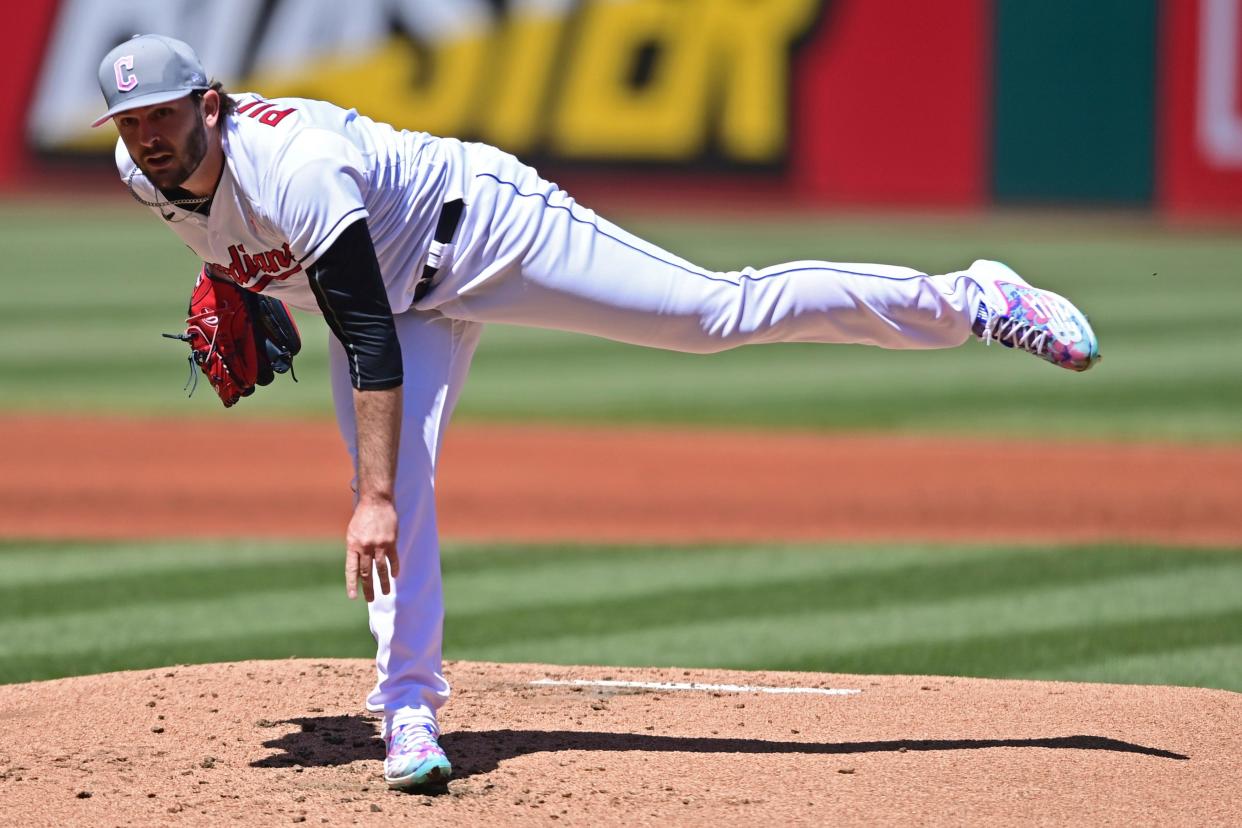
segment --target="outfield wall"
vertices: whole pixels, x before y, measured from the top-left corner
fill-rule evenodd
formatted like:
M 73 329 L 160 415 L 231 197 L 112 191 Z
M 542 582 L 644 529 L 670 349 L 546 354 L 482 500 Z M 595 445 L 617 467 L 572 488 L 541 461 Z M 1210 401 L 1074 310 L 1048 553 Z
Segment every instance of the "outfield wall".
M 973 206 L 989 204 L 1067 203 L 1158 207 L 1178 214 L 1242 212 L 1242 0 L 937 0 L 530 0 L 287 0 L 126 0 L 42 0 L 9 9 L 9 68 L 0 84 L 0 188 L 29 188 L 64 175 L 102 174 L 115 133 L 85 127 L 101 108 L 95 77 L 98 57 L 131 32 L 161 31 L 185 38 L 228 88 L 333 99 L 400 126 L 492 142 L 569 178 L 637 192 L 751 195 L 801 204 Z

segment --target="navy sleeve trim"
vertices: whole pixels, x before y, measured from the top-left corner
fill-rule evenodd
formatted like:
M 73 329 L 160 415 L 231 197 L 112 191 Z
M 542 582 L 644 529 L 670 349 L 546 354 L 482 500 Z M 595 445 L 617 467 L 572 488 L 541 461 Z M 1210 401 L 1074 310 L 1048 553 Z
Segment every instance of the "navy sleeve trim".
M 403 381 L 403 366 L 400 345 L 382 277 L 366 221 L 362 220 L 351 224 L 307 271 L 309 284 L 328 325 L 346 352 L 353 387 L 359 390 L 386 390 L 400 386 Z

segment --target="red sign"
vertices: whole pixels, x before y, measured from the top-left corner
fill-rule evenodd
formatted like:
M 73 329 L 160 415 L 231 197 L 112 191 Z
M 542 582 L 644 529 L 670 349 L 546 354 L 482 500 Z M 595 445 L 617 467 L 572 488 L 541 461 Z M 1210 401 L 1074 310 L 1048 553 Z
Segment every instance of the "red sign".
M 1164 0 L 1161 10 L 1163 18 L 1160 103 L 1162 114 L 1159 130 L 1160 159 L 1158 177 L 1159 198 L 1164 206 L 1176 213 L 1221 213 L 1242 211 L 1242 0 Z
M 26 2 L 13 4 L 5 12 L 6 71 L 0 74 L 0 185 L 13 181 L 23 173 L 28 160 L 25 142 L 25 117 L 35 76 L 38 70 L 48 32 L 56 10 L 56 2 Z
M 815 41 L 804 46 L 794 72 L 795 94 L 793 146 L 790 153 L 799 190 L 817 199 L 841 202 L 968 205 L 984 202 L 989 190 L 991 0 L 957 0 L 947 3 L 912 3 L 905 0 L 829 0 Z

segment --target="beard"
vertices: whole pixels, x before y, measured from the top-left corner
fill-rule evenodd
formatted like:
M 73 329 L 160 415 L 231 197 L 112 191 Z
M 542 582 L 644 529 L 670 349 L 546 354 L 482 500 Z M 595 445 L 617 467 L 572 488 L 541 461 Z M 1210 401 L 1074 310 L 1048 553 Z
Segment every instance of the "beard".
M 142 161 L 134 161 L 150 182 L 162 190 L 170 190 L 181 186 L 193 173 L 205 157 L 207 150 L 207 132 L 201 114 L 187 138 L 183 152 L 161 146 L 148 153 L 146 157 L 163 155 L 167 154 L 172 156 L 172 162 L 157 169 L 151 169 Z

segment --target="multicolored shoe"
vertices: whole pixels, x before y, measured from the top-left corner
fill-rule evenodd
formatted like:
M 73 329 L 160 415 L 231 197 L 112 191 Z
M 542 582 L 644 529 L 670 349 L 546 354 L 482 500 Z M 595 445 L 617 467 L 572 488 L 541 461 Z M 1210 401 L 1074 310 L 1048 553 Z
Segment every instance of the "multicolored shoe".
M 1031 286 L 1010 268 L 998 262 L 978 261 L 970 268 L 969 275 L 983 290 L 985 294 L 972 329 L 975 335 L 988 344 L 995 341 L 1007 347 L 1020 349 L 1068 370 L 1086 371 L 1100 360 L 1098 341 L 1085 315 L 1068 300 L 1057 294 Z
M 409 790 L 446 782 L 452 774 L 452 766 L 438 743 L 436 734 L 432 728 L 425 724 L 396 725 L 386 738 L 387 753 L 384 765 L 385 780 L 391 789 Z

